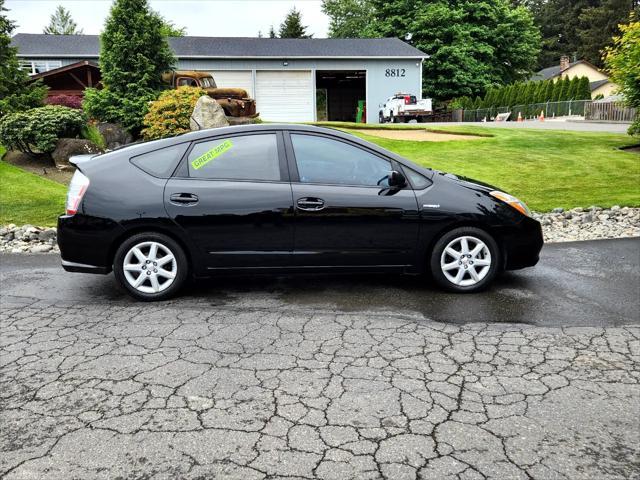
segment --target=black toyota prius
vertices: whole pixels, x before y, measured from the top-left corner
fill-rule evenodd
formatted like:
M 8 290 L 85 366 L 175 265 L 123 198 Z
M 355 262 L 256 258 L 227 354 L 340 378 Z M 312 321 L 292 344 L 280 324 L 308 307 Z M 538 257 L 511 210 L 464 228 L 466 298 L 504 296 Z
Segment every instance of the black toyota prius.
M 112 271 L 128 293 L 141 300 L 161 300 L 176 294 L 189 277 L 200 278 L 231 272 L 254 273 L 362 272 L 429 273 L 442 288 L 457 292 L 474 292 L 485 288 L 500 271 L 536 265 L 543 242 L 540 224 L 532 218 L 526 205 L 513 196 L 472 180 L 422 167 L 376 145 L 340 131 L 310 126 L 265 124 L 205 130 L 131 146 L 97 156 L 73 158 L 77 168 L 68 190 L 66 213 L 58 220 L 58 241 L 65 271 L 106 274 Z

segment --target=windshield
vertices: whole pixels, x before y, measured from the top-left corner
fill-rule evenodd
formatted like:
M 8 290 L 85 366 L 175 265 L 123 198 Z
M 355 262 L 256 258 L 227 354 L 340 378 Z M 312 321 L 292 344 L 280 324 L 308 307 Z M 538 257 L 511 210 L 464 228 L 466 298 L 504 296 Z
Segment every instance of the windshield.
M 211 77 L 202 77 L 201 80 L 202 87 L 207 88 L 217 88 L 214 79 Z

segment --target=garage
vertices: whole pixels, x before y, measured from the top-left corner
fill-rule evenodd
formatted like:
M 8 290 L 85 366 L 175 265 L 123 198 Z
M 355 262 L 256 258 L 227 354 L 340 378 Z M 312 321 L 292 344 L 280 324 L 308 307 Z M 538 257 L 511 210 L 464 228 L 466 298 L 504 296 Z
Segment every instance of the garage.
M 314 121 L 312 71 L 280 71 L 275 70 L 271 71 L 256 71 L 256 90 L 255 97 L 258 110 L 262 119 L 267 121 L 286 122 L 299 122 Z
M 322 120 L 337 121 L 355 121 L 359 107 L 361 112 L 360 121 L 378 124 L 380 107 L 387 99 L 400 92 L 422 98 L 422 65 L 426 54 L 397 38 L 283 38 L 195 37 L 185 36 L 168 39 L 176 59 L 175 70 L 211 72 L 219 87 L 242 88 L 256 101 L 257 110 L 264 121 L 297 122 Z M 67 65 L 84 59 L 99 64 L 100 40 L 98 35 L 67 35 L 17 34 L 12 39 L 12 45 L 18 49 L 18 56 L 23 65 Z
M 250 97 L 254 97 L 253 75 L 251 70 L 215 70 L 210 72 L 214 78 L 217 86 L 221 88 L 241 88 L 247 91 Z

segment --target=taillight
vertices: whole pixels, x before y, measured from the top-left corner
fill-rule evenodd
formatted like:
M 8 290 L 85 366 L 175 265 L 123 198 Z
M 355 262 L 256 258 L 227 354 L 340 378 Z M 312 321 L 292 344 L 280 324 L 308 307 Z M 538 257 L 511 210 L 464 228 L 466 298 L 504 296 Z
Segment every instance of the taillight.
M 404 96 L 404 101 L 405 105 L 410 105 L 411 100 L 410 96 Z
M 76 170 L 69 185 L 66 202 L 66 215 L 75 215 L 77 212 L 82 199 L 88 188 L 90 183 L 88 178 L 78 170 Z

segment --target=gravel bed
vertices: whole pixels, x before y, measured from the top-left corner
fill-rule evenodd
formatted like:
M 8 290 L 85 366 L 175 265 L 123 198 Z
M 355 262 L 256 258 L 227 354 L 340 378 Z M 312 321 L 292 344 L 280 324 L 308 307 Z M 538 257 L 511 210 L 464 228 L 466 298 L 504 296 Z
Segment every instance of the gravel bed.
M 640 236 L 640 208 L 635 208 L 614 206 L 610 209 L 603 209 L 599 207 L 591 207 L 587 209 L 577 208 L 566 211 L 559 208 L 550 213 L 539 214 L 534 212 L 534 217 L 542 223 L 545 242 L 555 242 L 632 237 Z M 59 253 L 56 241 L 56 229 L 29 225 L 19 226 L 11 224 L 0 228 L 0 252 L 11 253 Z

